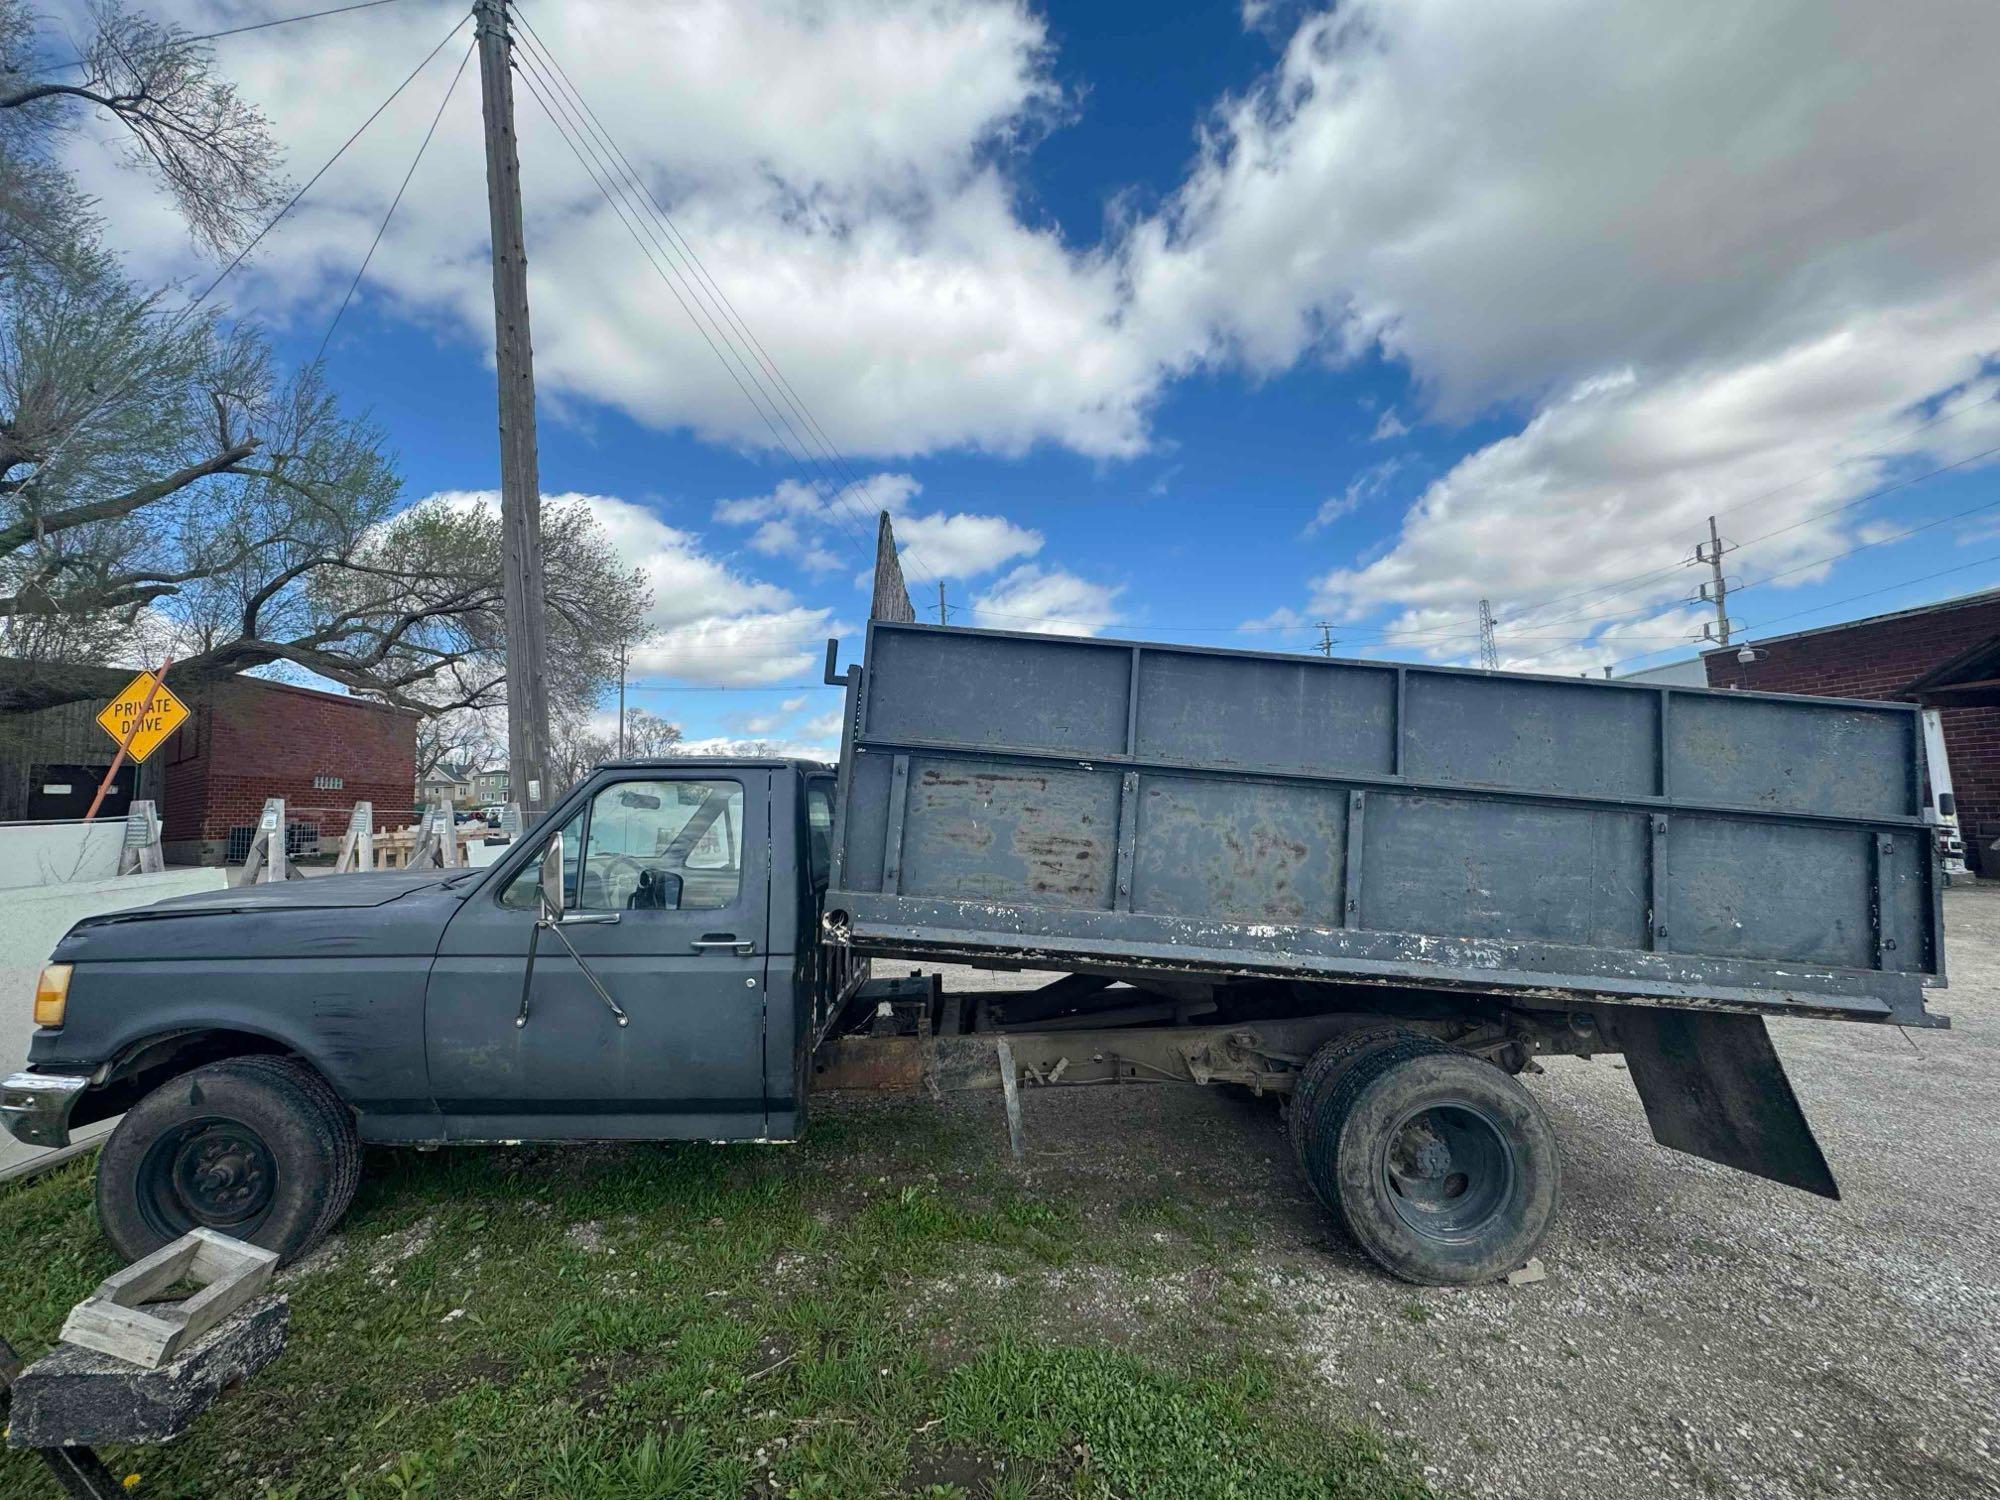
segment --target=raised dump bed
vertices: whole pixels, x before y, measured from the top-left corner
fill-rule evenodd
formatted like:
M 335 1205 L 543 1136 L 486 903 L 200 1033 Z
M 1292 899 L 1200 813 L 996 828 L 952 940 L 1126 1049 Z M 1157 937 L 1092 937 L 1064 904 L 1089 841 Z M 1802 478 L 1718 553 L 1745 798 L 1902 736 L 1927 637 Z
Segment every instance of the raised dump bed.
M 1823 1015 L 1930 1025 L 1922 991 L 1942 979 L 1941 917 L 1918 710 L 1897 705 L 874 622 L 850 685 L 828 920 L 855 949 L 1100 972 L 1271 976 L 1485 991 L 1502 997 Z

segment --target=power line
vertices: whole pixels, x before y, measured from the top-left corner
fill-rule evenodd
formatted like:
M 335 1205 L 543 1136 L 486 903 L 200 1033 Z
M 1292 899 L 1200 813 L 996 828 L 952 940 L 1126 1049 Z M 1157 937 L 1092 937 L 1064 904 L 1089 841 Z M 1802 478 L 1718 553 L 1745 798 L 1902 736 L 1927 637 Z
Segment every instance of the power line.
M 712 306 L 719 306 L 757 354 L 759 360 L 795 412 L 817 438 L 819 447 L 848 478 L 848 489 L 864 483 L 833 444 L 823 428 L 714 277 L 686 235 L 678 227 L 626 153 L 611 136 L 601 117 L 584 97 L 565 68 L 524 16 L 521 21 L 534 47 L 564 83 L 608 149 L 622 162 L 628 180 L 636 185 L 697 275 L 692 279 L 698 290 L 705 282 Z M 915 557 L 914 549 L 906 545 L 902 550 L 905 556 Z
M 323 359 L 330 340 L 356 292 L 439 125 L 477 44 L 476 39 L 468 47 L 402 180 L 346 293 L 343 297 L 320 342 L 314 360 L 315 365 Z M 391 0 L 369 0 L 373 4 L 391 3 Z
M 634 207 L 650 206 L 650 214 L 679 252 L 677 268 L 690 292 L 794 436 L 833 493 L 831 501 L 815 488 L 815 495 L 830 514 L 857 515 L 864 527 L 869 519 L 859 506 L 838 511 L 834 508 L 866 483 L 834 444 L 819 421 L 711 273 L 691 241 L 678 226 L 550 48 L 523 15 L 521 23 L 536 56 L 548 65 L 575 103 L 582 132 L 602 142 L 606 154 L 621 163 L 623 180 L 635 191 Z M 764 375 L 750 368 L 751 361 L 731 332 L 732 328 L 755 353 Z M 899 550 L 905 561 L 921 564 L 921 552 L 907 541 Z M 804 425 L 803 431 L 779 408 L 782 402 Z M 944 577 L 933 570 L 929 575 L 918 572 L 918 582 Z M 677 258 L 664 242 L 659 246 L 671 261 Z M 544 75 L 552 91 L 562 98 L 562 91 Z M 830 475 L 821 453 L 835 472 Z M 867 537 L 858 538 L 866 552 Z
M 287 17 L 283 17 L 207 33 L 190 35 L 175 35 L 165 45 L 176 45 L 214 40 L 391 4 L 398 0 L 360 0 L 355 3 Z M 51 64 L 51 68 L 66 69 L 85 66 L 88 60 L 81 55 L 64 62 Z
M 520 61 L 520 74 L 552 125 L 570 148 L 584 171 L 688 317 L 744 397 L 758 414 L 786 454 L 804 467 L 810 467 L 811 459 L 804 457 L 779 427 L 782 411 L 776 414 L 755 396 L 732 361 L 723 354 L 709 328 L 690 306 L 674 276 L 660 261 L 621 202 L 616 198 L 555 105 L 549 101 L 554 86 L 523 52 L 516 54 Z M 828 507 L 830 515 L 839 515 L 816 486 L 810 486 L 821 504 Z M 755 373 L 743 362 L 743 369 L 756 382 Z M 850 533 L 859 543 L 862 539 L 849 526 Z
M 651 249 L 635 223 L 648 223 L 649 211 L 639 195 L 652 196 L 608 134 L 602 148 L 583 116 L 590 106 L 571 85 L 568 96 L 525 47 L 520 56 L 523 74 L 544 109 L 692 323 L 787 455 L 807 470 L 808 487 L 828 514 L 866 553 L 868 538 L 853 522 L 854 513 L 838 505 L 846 490 L 838 485 L 772 391 L 686 269 L 686 262 L 656 230 L 650 235 Z M 530 43 L 555 66 L 544 45 L 535 39 Z M 615 155 L 627 162 L 622 174 L 610 159 Z M 818 484 L 825 484 L 834 490 L 831 501 Z M 607 184 L 616 184 L 617 198 Z
M 1769 626 L 1895 591 L 1940 578 L 2000 563 L 2000 552 L 1969 563 L 1904 580 L 1840 599 L 1811 606 L 1786 614 L 1755 622 L 1739 628 L 1746 637 L 1752 632 Z M 1614 667 L 1661 653 L 1657 650 L 1624 657 L 1610 664 Z

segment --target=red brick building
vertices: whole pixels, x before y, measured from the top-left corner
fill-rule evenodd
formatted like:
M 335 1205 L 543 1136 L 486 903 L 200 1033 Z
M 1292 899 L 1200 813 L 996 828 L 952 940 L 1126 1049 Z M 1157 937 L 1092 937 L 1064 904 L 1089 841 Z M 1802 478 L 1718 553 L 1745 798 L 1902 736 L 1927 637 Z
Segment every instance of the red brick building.
M 1918 608 L 1752 642 L 1756 660 L 1740 663 L 1737 647 L 1719 648 L 1703 654 L 1709 686 L 1864 699 L 1910 699 L 1909 685 L 1938 667 L 2000 637 L 2000 589 Z M 1985 876 L 2000 874 L 2000 857 L 1989 848 L 2000 836 L 2000 707 L 1944 707 L 1941 716 L 1962 831 L 1970 863 Z
M 284 797 L 295 839 L 318 827 L 328 841 L 339 838 L 355 801 L 373 802 L 378 828 L 409 821 L 414 803 L 416 714 L 373 702 L 240 676 L 188 696 L 193 717 L 157 755 L 164 760 L 163 843 L 169 861 L 213 863 L 243 856 L 229 844 L 245 844 L 267 797 Z

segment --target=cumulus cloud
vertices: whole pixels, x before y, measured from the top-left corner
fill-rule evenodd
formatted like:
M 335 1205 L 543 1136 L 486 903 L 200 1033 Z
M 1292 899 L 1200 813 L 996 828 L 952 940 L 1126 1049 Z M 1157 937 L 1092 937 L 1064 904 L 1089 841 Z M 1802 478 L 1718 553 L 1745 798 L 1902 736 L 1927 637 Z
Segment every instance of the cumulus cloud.
M 623 560 L 642 574 L 654 597 L 646 622 L 651 632 L 629 655 L 632 676 L 711 686 L 754 686 L 795 680 L 819 662 L 823 638 L 847 631 L 830 609 L 803 605 L 786 589 L 741 575 L 704 550 L 699 536 L 669 525 L 651 510 L 619 497 L 571 492 L 545 496 L 545 504 L 581 503 L 587 507 Z M 439 491 L 424 502 L 498 509 L 497 491 Z
M 1780 570 L 1857 536 L 1868 507 L 1810 519 L 1901 475 L 1993 443 L 1991 358 L 2000 347 L 2000 218 L 1984 113 L 2000 7 L 1927 0 L 1900 6 L 1560 0 L 1523 9 L 1470 0 L 1350 0 L 1325 13 L 1246 3 L 1245 23 L 1289 36 L 1271 69 L 1201 120 L 1185 178 L 1158 211 L 1121 219 L 1097 245 L 1068 244 L 1026 196 L 1017 163 L 1064 118 L 1048 24 L 1019 0 L 693 0 L 670 7 L 606 2 L 552 8 L 536 21 L 792 386 L 843 450 L 902 456 L 962 447 L 1013 455 L 1045 442 L 1106 459 L 1143 453 L 1163 385 L 1195 369 L 1274 374 L 1306 362 L 1381 357 L 1406 369 L 1415 389 L 1374 431 L 1512 413 L 1519 429 L 1468 454 L 1421 493 L 1384 554 L 1322 571 L 1304 604 L 1311 612 L 1380 613 L 1458 653 L 1478 597 L 1494 599 L 1506 637 L 1613 627 L 1529 606 L 1672 562 L 1719 511 L 1744 535 L 1787 528 L 1740 562 Z M 540 112 L 528 55 L 519 100 L 539 378 L 545 391 L 737 446 L 773 449 L 793 442 L 784 404 L 753 410 Z M 410 0 L 297 38 L 284 31 L 232 37 L 226 62 L 306 171 L 326 158 L 385 89 L 383 59 L 419 56 L 452 21 L 447 5 Z M 362 292 L 394 313 L 491 347 L 478 114 L 464 84 Z M 316 327 L 345 287 L 463 42 L 452 46 L 229 285 L 239 303 Z M 912 579 L 1013 569 L 986 597 L 1097 590 L 1096 602 L 1020 612 L 1110 618 L 1114 592 L 1043 564 L 1039 533 L 945 505 L 920 514 L 900 499 Z M 71 154 L 142 270 L 165 275 L 192 269 L 172 215 L 82 139 Z M 751 552 L 834 573 L 836 526 L 779 491 L 766 514 L 734 517 Z M 175 10 L 196 31 L 237 19 L 219 0 Z M 1671 603 L 1678 576 L 1617 603 Z M 1946 401 L 1973 414 L 1929 426 Z
M 1356 0 L 1301 24 L 1271 75 L 1217 109 L 1194 169 L 1166 212 L 1136 227 L 1128 252 L 1135 311 L 1163 358 L 1233 359 L 1259 372 L 1375 352 L 1408 366 L 1435 422 L 1506 407 L 1526 412 L 1523 429 L 1470 454 L 1422 494 L 1388 554 L 1320 577 L 1309 608 L 1356 613 L 1400 607 L 1399 628 L 1464 628 L 1479 596 L 1506 607 L 1613 581 L 1684 554 L 1717 510 L 1745 533 L 1795 528 L 1740 561 L 1774 569 L 1842 540 L 1865 510 L 1797 524 L 1910 469 L 1992 444 L 1992 408 L 1931 428 L 1938 400 L 1990 394 L 1986 362 L 2000 346 L 2000 197 L 1966 189 L 1992 177 L 1976 105 L 1986 60 L 2000 47 L 2000 10 L 1938 1 L 1893 11 L 1792 0 L 1744 9 L 1727 3 L 1492 6 L 1473 0 Z M 1635 601 L 1670 602 L 1685 584 L 1671 577 Z
M 1012 453 L 1044 441 L 1107 457 L 1140 451 L 1157 376 L 1147 353 L 1120 330 L 1119 268 L 1110 249 L 1072 250 L 1042 217 L 1022 212 L 1010 162 L 1064 113 L 1044 20 L 1019 0 L 694 0 L 670 6 L 606 0 L 546 8 L 531 20 L 702 261 L 696 270 L 664 231 L 643 251 L 542 109 L 561 86 L 531 36 L 518 43 L 516 87 L 538 381 L 547 394 L 607 403 L 657 427 L 689 427 L 718 443 L 807 450 L 815 429 L 790 406 L 792 393 L 843 452 L 903 454 L 960 446 Z M 475 69 L 469 71 L 371 267 L 363 296 L 491 349 L 484 185 Z M 461 13 L 445 3 L 412 3 L 315 28 L 309 47 L 288 30 L 232 37 L 225 64 L 245 95 L 267 109 L 301 176 L 332 154 L 408 59 L 420 57 Z M 230 283 L 239 304 L 317 324 L 343 291 L 471 32 L 467 27 Z M 163 205 L 84 142 L 72 159 L 117 215 L 122 245 L 160 276 L 192 271 L 184 238 Z M 767 353 L 790 384 L 760 412 L 724 370 L 682 303 L 711 319 L 708 338 L 746 324 L 762 349 L 737 336 L 745 383 Z M 173 10 L 197 32 L 240 19 L 228 6 L 203 0 Z
M 1124 586 L 1096 584 L 1060 568 L 1046 569 L 1028 563 L 1012 570 L 975 597 L 972 608 L 977 624 L 993 629 L 1074 635 L 1097 635 L 1118 620 L 1116 601 Z
M 911 474 L 879 473 L 858 480 L 840 493 L 791 480 L 782 481 L 767 495 L 721 501 L 714 509 L 717 520 L 738 526 L 755 525 L 748 545 L 764 554 L 789 558 L 814 571 L 829 571 L 842 565 L 831 548 L 846 540 L 871 548 L 877 511 L 890 512 L 906 575 L 913 580 L 966 579 L 1040 552 L 1045 538 L 998 515 L 917 510 L 912 503 L 924 488 Z

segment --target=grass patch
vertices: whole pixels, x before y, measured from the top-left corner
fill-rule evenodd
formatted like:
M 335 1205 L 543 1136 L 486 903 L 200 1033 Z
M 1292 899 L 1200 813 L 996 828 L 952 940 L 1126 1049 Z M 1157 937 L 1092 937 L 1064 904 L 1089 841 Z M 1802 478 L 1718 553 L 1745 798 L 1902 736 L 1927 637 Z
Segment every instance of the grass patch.
M 282 1283 L 293 1305 L 287 1352 L 174 1446 L 108 1453 L 115 1472 L 139 1471 L 141 1496 L 854 1497 L 897 1495 L 1023 1500 L 1060 1496 L 1420 1498 L 1423 1484 L 1371 1431 L 1332 1420 L 1289 1357 L 1269 1302 L 1228 1266 L 1232 1226 L 1201 1207 L 1146 1193 L 1106 1205 L 1081 1186 L 1022 1185 L 928 1104 L 825 1111 L 805 1146 L 769 1150 L 685 1145 L 371 1153 L 361 1193 L 340 1237 Z M 95 1231 L 87 1159 L 0 1192 L 0 1326 L 30 1358 L 53 1338 L 68 1308 L 116 1265 Z M 32 1459 L 0 1456 L 0 1497 L 55 1494 Z M 1207 1289 L 1160 1317 L 1128 1306 L 1168 1284 Z

